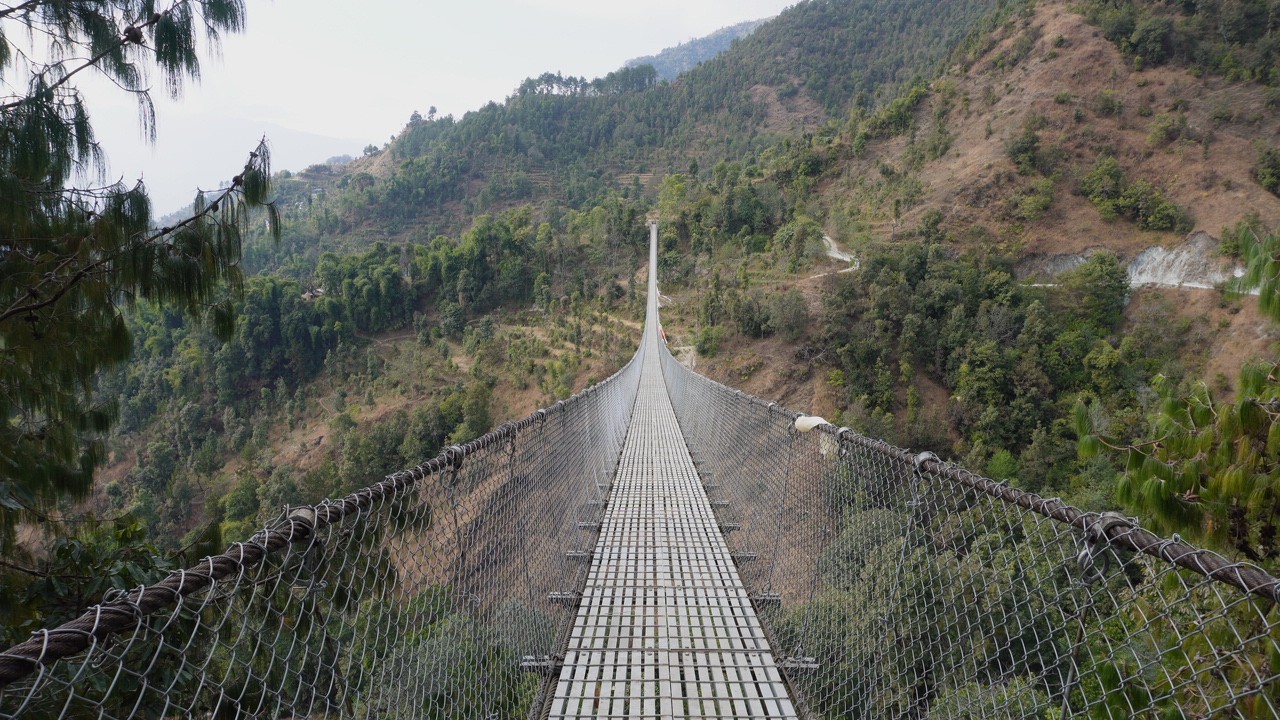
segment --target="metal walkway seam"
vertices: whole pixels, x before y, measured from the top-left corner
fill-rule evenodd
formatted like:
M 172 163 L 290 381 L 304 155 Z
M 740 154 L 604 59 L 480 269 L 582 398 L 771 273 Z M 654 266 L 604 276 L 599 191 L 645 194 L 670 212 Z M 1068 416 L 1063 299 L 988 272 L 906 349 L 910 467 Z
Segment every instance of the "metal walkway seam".
M 722 534 L 680 430 L 662 377 L 656 329 L 656 310 L 651 299 L 643 369 L 629 431 L 609 497 L 581 601 L 551 705 L 550 718 L 560 720 L 595 718 L 798 718 L 797 712 Z M 650 298 L 656 298 L 655 283 L 651 276 Z

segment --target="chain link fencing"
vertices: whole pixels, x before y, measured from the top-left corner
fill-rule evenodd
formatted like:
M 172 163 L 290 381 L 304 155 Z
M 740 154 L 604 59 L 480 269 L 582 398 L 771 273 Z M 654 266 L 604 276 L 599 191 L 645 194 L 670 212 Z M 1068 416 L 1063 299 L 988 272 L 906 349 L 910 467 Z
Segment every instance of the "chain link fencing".
M 813 718 L 1280 718 L 1280 582 L 1256 567 L 1144 531 L 1134 520 L 1114 513 L 1085 513 L 1054 499 L 1041 498 L 939 461 L 822 424 L 694 374 L 662 349 L 663 371 L 681 427 L 746 584 L 795 695 Z
M 661 348 L 662 369 L 682 430 L 745 583 L 799 707 L 813 718 L 1280 718 L 1280 582 L 1259 569 L 1173 539 L 1158 538 L 1121 515 L 1087 513 L 856 434 L 819 423 L 691 373 Z M 293 509 L 251 539 L 151 586 L 109 597 L 80 617 L 0 654 L 0 718 L 541 718 L 572 621 L 636 395 L 644 346 L 630 364 L 599 386 L 342 499 Z M 656 328 L 656 307 L 651 301 L 646 322 Z M 651 240 L 650 265 L 656 266 L 656 232 Z
M 562 600 L 582 589 L 588 567 L 576 558 L 592 549 L 607 490 L 625 438 L 643 359 L 643 349 L 612 378 L 571 398 L 340 500 L 287 510 L 281 519 L 249 540 L 153 585 L 110 597 L 74 620 L 0 654 L 0 718 L 526 718 L 537 713 L 546 691 L 546 675 L 573 622 L 573 605 Z

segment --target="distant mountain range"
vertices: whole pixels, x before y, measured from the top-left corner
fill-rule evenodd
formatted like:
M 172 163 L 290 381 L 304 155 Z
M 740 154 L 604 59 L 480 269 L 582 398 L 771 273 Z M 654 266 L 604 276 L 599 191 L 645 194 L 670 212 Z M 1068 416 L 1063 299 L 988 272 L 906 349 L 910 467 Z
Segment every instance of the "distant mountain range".
M 687 71 L 727 50 L 735 40 L 746 37 L 772 18 L 766 18 L 757 20 L 747 21 L 728 27 L 722 28 L 705 37 L 694 39 L 671 48 L 665 49 L 658 54 L 631 59 L 625 63 L 625 67 L 635 67 L 648 64 L 655 68 L 660 80 L 670 81 Z

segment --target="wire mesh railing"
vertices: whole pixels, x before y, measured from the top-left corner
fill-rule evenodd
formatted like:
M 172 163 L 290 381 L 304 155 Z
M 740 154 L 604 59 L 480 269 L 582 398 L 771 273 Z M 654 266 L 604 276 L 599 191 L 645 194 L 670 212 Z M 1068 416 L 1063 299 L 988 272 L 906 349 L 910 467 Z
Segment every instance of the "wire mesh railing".
M 1173 539 L 1161 539 L 1116 513 L 1087 513 L 963 471 L 928 454 L 916 455 L 809 419 L 694 374 L 662 349 L 664 374 L 683 432 L 734 552 L 752 561 L 739 568 L 795 691 L 813 716 L 827 718 L 1280 718 L 1280 582 L 1259 569 Z
M 109 597 L 77 619 L 0 654 L 0 717 L 206 718 L 526 718 L 537 711 L 547 687 L 547 658 L 563 646 L 574 614 L 560 599 L 581 590 L 587 570 L 574 556 L 593 548 L 607 488 L 624 441 L 644 355 L 642 350 L 612 378 L 562 402 L 340 500 L 288 510 L 279 522 L 228 550 L 150 586 Z
M 1280 718 L 1280 582 L 1258 568 L 1148 532 L 1121 515 L 1086 513 L 907 451 L 811 420 L 692 373 L 659 348 L 665 381 L 683 433 L 738 568 L 801 712 L 816 718 Z M 645 348 L 657 344 L 652 337 L 623 370 L 599 386 L 343 499 L 293 509 L 253 538 L 151 586 L 113 595 L 78 618 L 0 654 L 0 718 L 531 718 L 544 716 L 559 654 L 565 647 L 636 395 Z M 656 281 L 651 271 L 647 328 L 657 328 Z M 656 266 L 656 232 L 651 236 L 650 265 Z

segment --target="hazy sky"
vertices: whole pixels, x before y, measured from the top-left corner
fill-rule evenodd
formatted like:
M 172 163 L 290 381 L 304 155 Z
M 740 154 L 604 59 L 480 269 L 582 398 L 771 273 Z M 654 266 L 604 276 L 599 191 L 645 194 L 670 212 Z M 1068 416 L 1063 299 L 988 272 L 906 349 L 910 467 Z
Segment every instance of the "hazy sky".
M 94 91 L 89 109 L 111 162 L 112 177 L 145 178 L 159 214 L 189 203 L 198 185 L 208 189 L 237 172 L 245 155 L 264 133 L 273 143 L 275 169 L 298 169 L 337 154 L 357 155 L 369 142 L 380 146 L 403 127 L 415 109 L 425 114 L 430 106 L 456 117 L 510 94 L 523 78 L 546 71 L 591 77 L 607 74 L 632 57 L 646 55 L 738 22 L 775 15 L 796 0 L 649 0 L 640 3 L 611 0 L 363 0 L 249 0 L 247 32 L 224 39 L 222 57 L 204 55 L 202 82 L 189 86 L 180 100 L 172 101 L 157 87 L 158 143 L 149 147 L 138 140 L 136 105 L 117 91 Z

